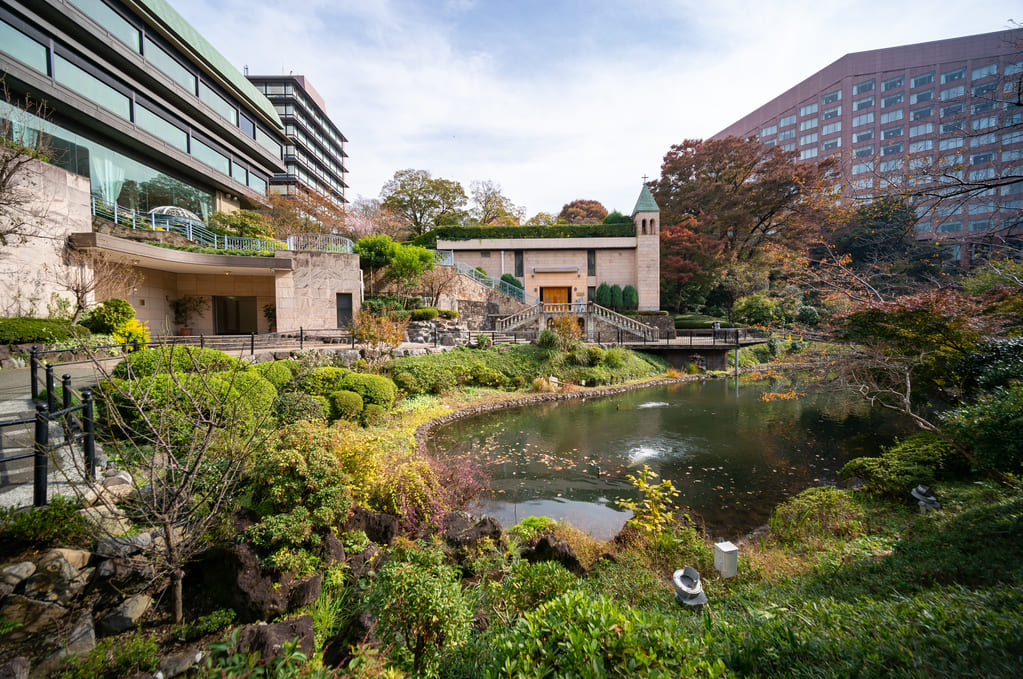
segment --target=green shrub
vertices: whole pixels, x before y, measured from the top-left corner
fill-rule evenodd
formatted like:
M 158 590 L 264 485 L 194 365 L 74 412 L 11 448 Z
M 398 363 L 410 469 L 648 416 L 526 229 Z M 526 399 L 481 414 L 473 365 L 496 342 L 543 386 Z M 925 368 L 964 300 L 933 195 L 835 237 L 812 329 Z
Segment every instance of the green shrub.
M 72 499 L 57 495 L 51 498 L 48 505 L 23 509 L 8 507 L 0 507 L 0 544 L 4 543 L 45 545 L 54 544 L 62 546 L 74 545 L 79 546 L 87 544 L 90 539 L 91 530 L 85 519 L 78 512 L 81 507 L 79 503 Z
M 504 579 L 488 584 L 486 588 L 487 598 L 491 601 L 494 610 L 506 616 L 517 616 L 536 609 L 542 604 L 563 594 L 579 586 L 579 580 L 559 563 L 548 561 L 534 563 L 520 561 L 512 565 Z
M 151 338 L 147 325 L 143 322 L 133 318 L 127 321 L 113 330 L 112 336 L 116 343 L 127 345 L 143 345 L 148 344 Z
M 600 283 L 595 291 L 594 297 L 594 301 L 597 305 L 610 308 L 613 304 L 611 287 L 604 283 Z
M 72 326 L 69 321 L 56 319 L 16 318 L 5 318 L 0 320 L 0 344 L 27 344 L 31 343 L 46 344 L 69 341 L 76 338 L 76 333 L 88 338 L 89 333 L 87 329 L 81 326 Z
M 541 331 L 536 341 L 537 346 L 547 351 L 560 351 L 562 348 L 561 338 L 553 330 L 545 328 L 545 329 Z
M 499 371 L 482 364 L 475 364 L 471 370 L 471 381 L 477 385 L 486 387 L 499 388 L 503 387 L 507 383 L 507 379 L 505 375 Z
M 175 633 L 177 638 L 184 642 L 191 642 L 223 629 L 233 622 L 236 614 L 233 609 L 223 608 L 199 618 L 194 623 L 188 623 L 177 626 Z
M 429 393 L 438 395 L 446 393 L 457 386 L 457 380 L 453 374 L 445 372 L 441 372 L 434 375 L 431 380 L 428 388 Z
M 245 370 L 237 370 L 237 371 L 214 373 L 214 375 L 220 378 L 233 387 L 245 401 L 253 416 L 261 421 L 271 414 L 277 401 L 278 391 L 270 382 L 255 371 Z
M 751 324 L 766 325 L 778 317 L 777 305 L 774 300 L 761 293 L 757 293 L 738 299 L 733 307 L 733 313 L 738 320 Z
M 160 662 L 159 646 L 152 634 L 144 635 L 140 632 L 136 632 L 126 639 L 122 637 L 109 638 L 101 641 L 84 657 L 70 655 L 65 657 L 65 666 L 56 676 L 62 679 L 111 679 L 155 672 Z
M 939 478 L 943 470 L 953 468 L 959 454 L 951 446 L 935 435 L 927 432 L 919 432 L 884 449 L 880 456 L 855 458 L 845 465 L 839 473 L 840 478 L 847 479 L 855 476 L 864 479 L 864 492 L 903 501 L 908 500 L 910 491 L 919 484 L 930 485 Z
M 400 372 L 393 375 L 393 380 L 397 388 L 403 393 L 409 396 L 416 396 L 425 393 L 415 376 L 409 372 Z
M 626 355 L 625 350 L 620 347 L 610 347 L 605 353 L 604 362 L 608 368 L 615 369 L 621 368 L 626 363 Z
M 495 640 L 496 654 L 486 677 L 624 677 L 628 676 L 661 677 L 723 676 L 725 668 L 719 660 L 710 665 L 699 657 L 697 645 L 678 623 L 669 618 L 645 613 L 617 603 L 604 596 L 592 597 L 580 591 L 571 591 L 523 615 L 514 626 Z
M 481 333 L 477 335 L 477 344 L 479 349 L 487 349 L 491 348 L 493 344 L 493 340 L 492 336 Z
M 975 402 L 955 409 L 945 414 L 944 418 L 950 435 L 973 450 L 981 466 L 1017 474 L 1023 471 L 1023 384 L 1017 375 L 1014 382 L 1005 387 L 997 387 L 992 393 L 979 396 Z
M 459 313 L 457 310 L 447 309 L 438 310 L 440 317 L 450 320 L 455 320 L 459 318 Z
M 612 373 L 602 366 L 577 368 L 571 374 L 571 380 L 589 387 L 594 386 L 606 385 L 610 384 L 614 381 Z
M 439 547 L 419 547 L 410 543 L 399 542 L 395 546 L 388 561 L 382 566 L 367 595 L 366 603 L 369 610 L 377 616 L 376 632 L 385 643 L 394 646 L 398 662 L 417 676 L 435 672 L 438 651 L 447 645 L 455 646 L 467 637 L 472 610 L 462 590 L 458 574 L 454 567 L 444 564 L 444 552 Z
M 630 309 L 635 309 L 638 305 L 638 293 L 635 287 L 631 285 L 626 285 L 622 291 L 622 296 L 623 308 Z
M 125 299 L 114 298 L 104 302 L 88 312 L 83 316 L 81 324 L 94 333 L 105 334 L 112 334 L 119 328 L 137 315 L 134 309 Z
M 567 353 L 566 360 L 570 365 L 581 366 L 585 367 L 585 366 L 589 365 L 589 355 L 586 347 L 578 346 Z
M 778 506 L 773 512 L 769 522 L 773 534 L 784 542 L 794 542 L 811 538 L 821 538 L 831 536 L 853 537 L 861 533 L 863 513 L 861 508 L 854 503 L 849 493 L 831 486 L 821 486 L 807 489 Z
M 141 350 L 130 354 L 118 364 L 112 373 L 113 377 L 123 379 L 130 375 L 136 378 L 150 376 L 160 373 L 202 373 L 232 371 L 245 367 L 244 362 L 219 350 L 195 347 L 160 346 Z
M 282 391 L 291 385 L 294 380 L 295 374 L 290 361 L 270 361 L 255 365 L 256 370 L 261 376 L 272 384 L 278 391 Z
M 363 410 L 364 403 L 362 397 L 354 391 L 340 390 L 331 393 L 328 398 L 331 404 L 331 415 L 332 419 L 337 419 L 354 420 L 358 419 Z
M 611 307 L 617 310 L 623 308 L 623 290 L 621 286 L 615 283 L 611 288 Z
M 397 392 L 396 384 L 385 376 L 361 373 L 349 373 L 341 380 L 339 388 L 352 391 L 360 395 L 365 403 L 377 405 L 385 409 L 390 409 L 393 405 Z
M 385 418 L 386 412 L 384 408 L 375 404 L 367 404 L 363 410 L 361 420 L 362 424 L 367 427 L 376 426 L 383 424 Z
M 430 307 L 423 307 L 412 311 L 410 315 L 411 320 L 416 321 L 431 321 L 438 317 L 439 312 L 436 308 Z
M 342 385 L 343 380 L 352 372 L 344 368 L 328 366 L 321 366 L 314 369 L 298 378 L 298 384 L 300 390 L 311 395 L 327 397 L 333 392 L 349 388 Z
M 322 397 L 314 397 L 302 392 L 294 392 L 279 393 L 275 406 L 275 413 L 282 423 L 287 424 L 303 421 L 326 420 L 329 410 L 324 409 Z
M 595 366 L 604 361 L 606 357 L 606 353 L 604 349 L 598 346 L 591 346 L 587 348 L 587 359 L 589 365 Z
M 510 273 L 506 273 L 501 276 L 500 280 L 504 282 L 513 287 L 520 289 L 524 289 L 524 285 L 522 281 Z

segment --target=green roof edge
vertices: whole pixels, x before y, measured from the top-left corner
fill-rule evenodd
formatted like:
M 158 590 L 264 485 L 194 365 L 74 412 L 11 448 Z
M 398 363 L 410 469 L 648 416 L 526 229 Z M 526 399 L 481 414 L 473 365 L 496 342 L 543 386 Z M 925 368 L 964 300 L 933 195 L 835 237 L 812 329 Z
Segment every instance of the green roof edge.
M 220 75 L 226 80 L 226 84 L 235 89 L 239 98 L 250 104 L 265 116 L 266 120 L 273 123 L 283 133 L 283 124 L 275 109 L 266 97 L 249 82 L 242 73 L 190 24 L 165 0 L 129 0 L 129 4 L 134 4 L 145 12 L 147 17 L 163 25 L 157 27 L 170 32 L 193 51 L 195 56 L 204 61 L 206 66 Z
M 642 188 L 631 216 L 635 216 L 638 212 L 661 212 L 648 186 L 645 183 Z

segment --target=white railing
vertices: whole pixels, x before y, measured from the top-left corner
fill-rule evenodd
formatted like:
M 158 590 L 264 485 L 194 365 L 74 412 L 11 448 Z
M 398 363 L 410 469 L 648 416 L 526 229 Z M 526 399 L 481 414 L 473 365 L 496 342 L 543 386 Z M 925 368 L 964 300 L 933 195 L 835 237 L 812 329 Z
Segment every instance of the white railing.
M 317 233 L 307 233 L 305 234 L 293 234 L 287 237 L 287 250 L 298 251 L 302 250 L 323 252 L 350 253 L 354 252 L 354 244 L 350 239 L 337 235 Z
M 543 311 L 543 306 L 540 302 L 515 313 L 497 320 L 496 325 L 496 329 L 500 331 L 504 331 L 536 318 Z
M 647 325 L 592 302 L 582 303 L 545 303 L 541 302 L 513 314 L 497 320 L 495 328 L 499 331 L 507 331 L 535 319 L 542 314 L 557 315 L 567 314 L 592 315 L 627 332 L 638 335 L 646 339 L 657 338 L 658 330 Z
M 538 298 L 519 287 L 500 279 L 496 279 L 482 272 L 454 259 L 452 251 L 434 251 L 435 264 L 454 266 L 458 272 L 485 286 L 498 291 L 526 304 L 536 304 Z

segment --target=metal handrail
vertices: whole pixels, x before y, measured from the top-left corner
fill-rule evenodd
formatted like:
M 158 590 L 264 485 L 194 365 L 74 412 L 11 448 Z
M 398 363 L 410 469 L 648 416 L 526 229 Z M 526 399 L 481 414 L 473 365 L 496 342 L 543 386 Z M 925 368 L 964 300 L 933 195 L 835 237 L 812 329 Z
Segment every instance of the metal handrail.
M 293 234 L 287 237 L 286 249 L 294 251 L 309 250 L 323 252 L 354 253 L 354 243 L 349 239 L 339 235 L 318 233 L 304 233 L 302 234 Z

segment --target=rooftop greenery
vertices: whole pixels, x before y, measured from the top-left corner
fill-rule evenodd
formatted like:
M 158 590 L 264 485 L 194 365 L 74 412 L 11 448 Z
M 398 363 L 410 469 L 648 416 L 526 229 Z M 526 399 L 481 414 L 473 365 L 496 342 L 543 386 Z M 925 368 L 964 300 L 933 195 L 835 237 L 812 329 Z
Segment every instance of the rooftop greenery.
M 583 238 L 606 237 L 633 237 L 635 233 L 635 226 L 631 222 L 614 224 L 565 224 L 514 226 L 492 226 L 486 225 L 460 226 L 442 226 L 416 237 L 413 244 L 435 248 L 437 240 L 504 239 L 535 238 Z

